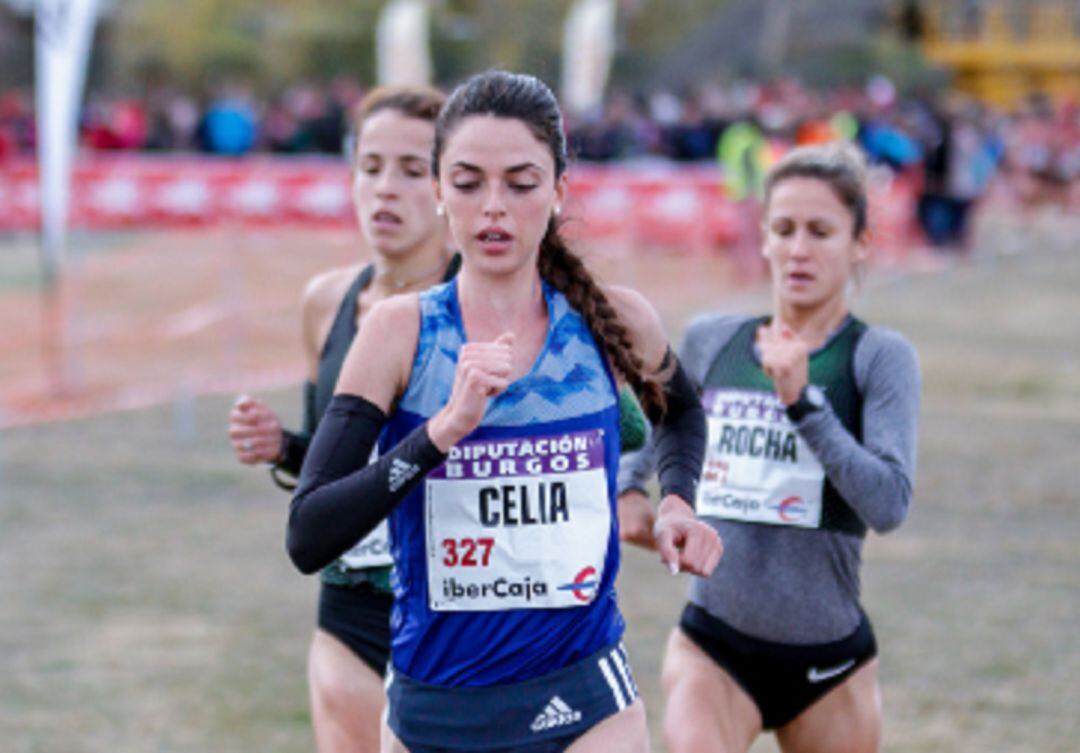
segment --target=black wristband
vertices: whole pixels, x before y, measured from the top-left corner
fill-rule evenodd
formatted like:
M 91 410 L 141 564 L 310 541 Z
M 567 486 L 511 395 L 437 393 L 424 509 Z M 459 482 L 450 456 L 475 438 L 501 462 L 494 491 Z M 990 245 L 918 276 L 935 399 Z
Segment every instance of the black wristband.
M 305 380 L 303 387 L 303 422 L 304 430 L 300 433 L 282 430 L 282 450 L 278 459 L 271 464 L 270 474 L 273 481 L 278 487 L 287 491 L 294 491 L 298 485 L 294 479 L 299 477 L 302 465 L 305 458 L 317 423 L 315 415 L 316 411 L 316 385 L 309 380 Z M 285 478 L 286 474 L 294 478 Z
M 808 384 L 803 387 L 796 401 L 785 408 L 785 412 L 790 422 L 798 424 L 805 416 L 824 409 L 826 399 L 821 389 L 814 385 Z
M 275 468 L 290 474 L 295 477 L 299 476 L 302 465 L 310 444 L 310 436 L 298 434 L 287 430 L 282 430 L 282 451 L 277 461 L 273 464 Z
M 276 486 L 285 491 L 292 492 L 297 488 L 297 483 L 294 476 L 287 476 L 285 471 L 277 465 L 270 465 L 270 475 L 272 480 Z
M 661 490 L 661 498 L 671 494 L 677 495 L 691 506 L 695 504 L 697 489 L 704 461 L 707 430 L 705 414 L 695 386 L 686 374 L 680 363 L 676 362 L 674 373 L 664 386 L 667 408 L 664 418 L 657 428 L 655 441 L 657 474 Z

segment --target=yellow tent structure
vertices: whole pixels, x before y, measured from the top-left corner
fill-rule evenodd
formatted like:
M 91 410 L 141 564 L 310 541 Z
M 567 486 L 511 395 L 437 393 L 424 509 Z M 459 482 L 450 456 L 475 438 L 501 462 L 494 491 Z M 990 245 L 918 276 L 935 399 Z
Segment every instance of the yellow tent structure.
M 1080 39 L 1077 2 L 1069 0 L 930 0 L 921 4 L 924 23 L 922 47 L 928 59 L 953 70 L 956 88 L 977 98 L 1000 106 L 1011 107 L 1031 93 L 1041 93 L 1054 97 L 1080 98 Z

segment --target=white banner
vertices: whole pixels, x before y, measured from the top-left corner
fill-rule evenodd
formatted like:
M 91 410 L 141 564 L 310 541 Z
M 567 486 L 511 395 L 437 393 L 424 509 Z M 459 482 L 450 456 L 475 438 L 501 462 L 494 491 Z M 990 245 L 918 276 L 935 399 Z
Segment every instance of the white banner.
M 35 11 L 35 77 L 40 188 L 42 242 L 47 264 L 51 274 L 55 274 L 63 260 L 70 200 L 70 176 L 76 141 L 79 110 L 97 10 L 97 0 L 36 0 Z
M 377 76 L 379 85 L 427 85 L 431 79 L 431 64 L 428 39 L 428 3 L 424 0 L 393 0 L 384 7 L 377 23 L 376 32 Z
M 604 93 L 610 70 L 615 42 L 615 5 L 613 0 L 578 0 L 569 12 L 564 29 L 562 80 L 562 98 L 564 107 L 574 114 L 596 114 L 602 108 Z

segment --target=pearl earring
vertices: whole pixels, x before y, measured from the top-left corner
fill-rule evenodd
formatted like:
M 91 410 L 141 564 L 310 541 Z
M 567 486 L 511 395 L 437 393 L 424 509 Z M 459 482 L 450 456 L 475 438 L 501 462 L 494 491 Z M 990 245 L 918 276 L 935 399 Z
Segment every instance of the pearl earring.
M 441 217 L 445 215 L 445 209 L 444 205 L 438 203 L 436 211 L 437 215 Z

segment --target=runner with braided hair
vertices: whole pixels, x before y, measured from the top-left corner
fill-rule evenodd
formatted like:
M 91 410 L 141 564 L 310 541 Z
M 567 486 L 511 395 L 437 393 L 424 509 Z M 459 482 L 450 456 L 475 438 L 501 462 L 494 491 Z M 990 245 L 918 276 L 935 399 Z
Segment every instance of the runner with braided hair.
M 373 310 L 349 352 L 334 398 L 314 438 L 289 517 L 288 549 L 298 569 L 315 572 L 389 515 L 395 576 L 386 748 L 397 751 L 647 751 L 644 711 L 620 640 L 625 626 L 613 593 L 619 558 L 615 487 L 619 450 L 618 383 L 633 385 L 647 414 L 653 417 L 662 492 L 656 533 L 661 558 L 669 569 L 707 575 L 720 560 L 721 544 L 713 529 L 696 519 L 691 506 L 704 452 L 704 417 L 699 402 L 668 346 L 654 309 L 631 289 L 599 286 L 559 239 L 557 217 L 566 191 L 566 160 L 561 115 L 549 88 L 531 76 L 494 71 L 471 78 L 451 95 L 437 122 L 433 164 L 438 194 L 464 262 L 457 279 L 419 294 L 396 297 Z M 381 457 L 368 466 L 363 460 L 377 440 Z

